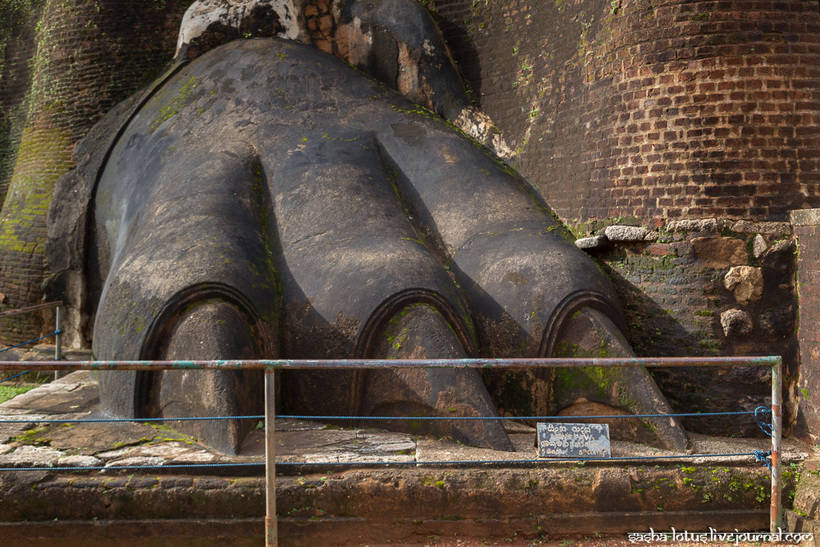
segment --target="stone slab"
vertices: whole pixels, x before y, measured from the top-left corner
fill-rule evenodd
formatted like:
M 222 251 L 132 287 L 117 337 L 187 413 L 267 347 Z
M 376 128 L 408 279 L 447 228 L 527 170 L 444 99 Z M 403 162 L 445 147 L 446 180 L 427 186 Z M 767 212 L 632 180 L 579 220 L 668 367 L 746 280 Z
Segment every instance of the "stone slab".
M 707 219 L 688 219 L 672 221 L 668 222 L 666 226 L 669 231 L 674 232 L 717 232 L 722 224 L 718 219 L 711 218 Z
M 94 456 L 106 464 L 132 458 L 160 458 L 163 463 L 198 462 L 262 461 L 264 454 L 264 431 L 258 428 L 247 437 L 239 456 L 230 457 L 197 444 L 195 439 L 174 430 L 167 425 L 149 425 L 131 422 L 70 424 L 47 424 L 33 430 L 37 417 L 84 418 L 97 415 L 96 382 L 91 374 L 78 372 L 49 384 L 43 385 L 0 406 L 0 419 L 26 417 L 26 424 L 5 424 L 4 449 L 9 457 L 21 462 L 28 456 L 33 462 L 43 460 L 39 452 L 30 449 L 39 446 L 60 452 L 60 456 L 77 455 Z M 446 438 L 441 439 L 373 429 L 345 428 L 314 421 L 277 420 L 277 455 L 281 461 L 293 462 L 306 461 L 316 464 L 322 462 L 423 462 L 466 460 L 528 460 L 536 457 L 535 428 L 506 419 L 504 426 L 515 448 L 512 452 L 467 447 Z M 768 439 L 725 439 L 690 433 L 693 453 L 744 453 L 768 449 Z M 625 441 L 612 441 L 612 457 L 640 456 L 674 456 L 673 452 Z M 784 461 L 800 461 L 809 455 L 797 445 L 786 439 L 783 453 Z M 90 408 L 87 412 L 65 414 L 54 412 L 67 407 Z M 705 457 L 694 460 L 699 463 L 716 463 L 725 459 Z M 30 430 L 23 442 L 15 441 L 16 437 Z M 741 462 L 749 460 L 740 457 L 728 461 Z M 686 458 L 671 461 L 687 462 Z M 30 416 L 21 412 L 37 413 Z
M 793 226 L 816 226 L 820 225 L 820 209 L 805 209 L 803 210 L 794 210 L 790 212 L 790 220 Z
M 798 391 L 800 395 L 798 423 L 805 437 L 813 443 L 816 447 L 820 447 L 820 392 L 817 388 L 820 377 L 820 221 L 820 208 L 808 212 L 792 212 L 793 220 L 796 215 L 802 224 L 795 226 L 795 233 L 798 243 L 797 265 L 798 323 L 797 337 L 800 355 L 800 372 L 798 382 Z
M 41 412 L 53 414 L 62 413 L 70 413 L 87 411 L 95 407 L 98 403 L 98 393 L 96 383 L 49 383 L 18 396 L 0 405 L 0 412 L 6 409 L 36 409 Z M 74 393 L 78 391 L 83 393 Z
M 791 225 L 787 222 L 757 222 L 745 220 L 741 220 L 734 223 L 730 226 L 730 230 L 739 233 L 753 234 L 752 233 L 769 235 L 777 237 L 788 236 L 791 232 Z
M 148 425 L 131 422 L 119 422 L 117 423 L 68 424 L 58 424 L 50 425 L 35 437 L 49 443 L 52 447 L 64 450 L 70 450 L 73 454 L 82 455 L 92 455 L 106 450 L 110 450 L 112 446 L 123 446 L 144 443 L 164 438 L 158 430 Z
M 562 515 L 535 515 L 513 519 L 501 519 L 490 516 L 479 519 L 409 519 L 378 521 L 356 518 L 278 518 L 279 545 L 402 545 L 409 546 L 442 545 L 507 545 L 511 547 L 522 547 L 534 545 L 575 545 L 579 547 L 630 546 L 625 532 L 653 528 L 657 530 L 703 530 L 711 526 L 721 530 L 757 530 L 766 528 L 768 516 L 764 511 L 726 511 L 656 512 Z M 17 546 L 36 546 L 59 543 L 63 547 L 142 547 L 148 540 L 153 547 L 190 547 L 215 544 L 247 547 L 261 545 L 265 529 L 261 518 L 247 519 L 160 519 L 0 523 L 2 537 Z

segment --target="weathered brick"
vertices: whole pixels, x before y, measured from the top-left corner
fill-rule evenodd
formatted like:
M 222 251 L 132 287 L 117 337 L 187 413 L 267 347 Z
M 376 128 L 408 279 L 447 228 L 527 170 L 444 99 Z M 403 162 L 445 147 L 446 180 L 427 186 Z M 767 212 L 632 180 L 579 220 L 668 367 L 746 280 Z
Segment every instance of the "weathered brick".
M 30 2 L 7 2 L 0 9 L 0 17 L 15 22 L 7 35 L 5 20 L 0 33 L 0 48 L 6 46 L 0 69 L 3 73 L 3 84 L 0 88 L 0 198 L 10 190 L 3 206 L 0 228 L 0 292 L 6 295 L 4 307 L 21 307 L 42 301 L 42 280 L 46 274 L 43 256 L 46 236 L 46 215 L 53 186 L 59 176 L 73 166 L 72 152 L 75 144 L 106 111 L 148 82 L 162 70 L 173 54 L 178 24 L 189 0 L 168 0 L 147 7 L 144 3 L 126 0 L 34 0 Z M 19 341 L 37 336 L 44 328 L 41 317 L 13 321 L 0 323 L 0 337 L 10 341 Z
M 475 6 L 467 0 L 436 0 L 434 4 L 445 35 L 473 87 L 481 90 L 481 105 L 513 141 L 531 136 L 521 152 L 520 167 L 561 217 L 574 222 L 610 216 L 641 216 L 648 222 L 656 216 L 727 215 L 755 220 L 783 220 L 789 206 L 773 207 L 753 188 L 767 171 L 794 171 L 795 184 L 777 188 L 783 203 L 820 206 L 812 169 L 785 168 L 777 164 L 790 150 L 807 159 L 816 153 L 816 119 L 790 119 L 776 114 L 793 114 L 797 103 L 812 117 L 820 113 L 817 68 L 820 64 L 820 47 L 810 48 L 817 36 L 790 28 L 820 27 L 816 5 L 798 0 L 786 0 L 776 8 L 736 0 L 693 6 L 681 0 L 667 0 L 660 7 L 641 0 L 624 5 L 612 15 L 608 5 L 587 0 L 557 8 L 554 4 L 524 0 Z M 600 157 L 616 158 L 615 165 L 632 167 L 636 176 L 630 176 L 626 185 L 641 187 L 649 183 L 675 187 L 680 181 L 648 181 L 658 160 L 650 158 L 652 150 L 642 145 L 635 155 L 634 144 L 660 141 L 685 154 L 677 161 L 662 159 L 664 164 L 680 163 L 682 174 L 705 176 L 703 192 L 728 180 L 744 180 L 752 184 L 736 197 L 714 192 L 698 203 L 693 193 L 688 200 L 646 200 L 640 192 L 624 194 L 616 201 L 612 192 L 621 173 L 613 171 L 607 176 L 596 175 L 594 192 L 582 191 L 577 180 L 593 180 L 592 171 Z M 536 59 L 532 81 L 551 82 L 551 87 L 532 85 L 518 88 L 515 95 L 509 94 L 509 78 L 524 58 Z M 692 164 L 696 152 L 704 148 L 719 151 L 726 157 L 761 158 L 753 165 Z M 539 97 L 542 112 L 552 112 L 531 125 L 522 106 Z M 551 30 L 531 41 L 522 15 L 514 16 L 512 6 L 523 9 L 534 28 Z M 531 138 L 540 131 L 561 135 L 561 139 L 540 140 Z M 580 58 L 578 49 L 591 49 L 594 56 Z M 765 142 L 776 134 L 793 141 Z M 601 147 L 613 135 L 629 136 Z M 642 119 L 652 120 L 652 127 L 631 123 Z M 471 13 L 468 24 L 461 15 Z

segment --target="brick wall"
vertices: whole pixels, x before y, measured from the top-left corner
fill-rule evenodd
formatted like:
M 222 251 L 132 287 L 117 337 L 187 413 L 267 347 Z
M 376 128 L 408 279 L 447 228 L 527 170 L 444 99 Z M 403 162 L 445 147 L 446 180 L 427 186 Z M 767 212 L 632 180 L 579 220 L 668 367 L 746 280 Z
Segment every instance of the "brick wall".
M 15 160 L 0 219 L 0 292 L 4 295 L 3 306 L 15 308 L 38 302 L 42 294 L 41 285 L 45 274 L 43 257 L 46 235 L 45 218 L 56 179 L 73 166 L 72 150 L 75 144 L 108 109 L 150 81 L 162 70 L 173 54 L 179 22 L 190 0 L 155 0 L 151 2 L 136 2 L 132 0 L 45 0 L 41 2 L 17 0 L 0 7 L 0 16 L 8 17 L 16 6 L 31 5 L 3 37 L 3 44 L 22 44 L 5 50 L 4 75 L 13 67 L 27 66 L 30 70 L 15 70 L 13 93 L 7 89 L 2 97 L 4 116 L 8 112 L 17 115 L 18 132 L 7 131 L 7 155 Z M 39 333 L 41 318 L 31 316 L 0 326 L 0 335 L 8 340 L 26 339 Z
M 463 0 L 432 0 L 439 23 L 482 110 L 490 115 L 519 153 L 519 167 L 561 217 L 569 222 L 624 216 L 659 222 L 662 218 L 712 217 L 784 220 L 789 209 L 820 206 L 818 155 L 820 148 L 820 17 L 817 0 L 728 0 L 724 1 L 640 0 L 514 0 L 499 2 Z
M 673 221 L 656 230 L 635 227 L 613 232 L 602 223 L 588 223 L 587 228 L 598 236 L 597 240 L 582 239 L 578 244 L 595 243 L 587 251 L 600 262 L 612 279 L 623 303 L 627 326 L 627 337 L 638 355 L 666 356 L 757 355 L 781 355 L 784 359 L 786 401 L 784 422 L 788 427 L 796 417 L 797 346 L 795 338 L 794 259 L 795 248 L 790 224 L 783 222 L 729 222 L 716 219 Z M 751 410 L 770 403 L 770 369 L 758 367 L 653 369 L 653 375 L 675 409 L 682 412 Z M 687 429 L 710 434 L 755 436 L 758 428 L 751 418 L 727 418 L 692 418 L 684 420 Z
M 35 49 L 34 35 L 36 23 L 39 19 L 44 0 L 24 2 L 10 2 L 0 7 L 0 85 L 0 142 L 0 201 L 4 199 L 16 160 L 17 151 L 26 117 L 25 98 L 30 80 L 31 62 Z
M 622 298 L 629 326 L 628 338 L 639 355 L 703 355 L 782 354 L 786 364 L 786 423 L 794 422 L 799 394 L 795 326 L 794 260 L 790 230 L 780 223 L 791 209 L 820 206 L 820 2 L 813 0 L 756 1 L 604 0 L 502 1 L 432 0 L 437 19 L 480 108 L 492 117 L 518 155 L 516 165 L 560 216 L 581 235 L 598 234 L 606 224 L 626 221 L 659 231 L 651 241 L 616 242 L 594 252 L 611 275 Z M 679 410 L 752 408 L 770 397 L 767 370 L 658 370 L 655 378 Z M 754 434 L 755 425 L 716 420 L 687 420 L 686 426 L 698 432 Z M 737 300 L 738 287 L 726 289 L 727 275 L 740 265 L 754 270 L 735 270 L 732 279 L 760 274 L 761 295 Z

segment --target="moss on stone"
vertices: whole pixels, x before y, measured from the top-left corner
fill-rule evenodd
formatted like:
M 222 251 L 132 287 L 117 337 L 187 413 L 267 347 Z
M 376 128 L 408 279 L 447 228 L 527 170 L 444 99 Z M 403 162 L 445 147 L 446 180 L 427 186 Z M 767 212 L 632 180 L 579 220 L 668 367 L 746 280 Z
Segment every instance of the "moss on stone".
M 0 252 L 5 251 L 30 254 L 43 254 L 46 239 L 45 220 L 55 183 L 62 174 L 72 168 L 74 164 L 71 154 L 73 144 L 70 132 L 64 129 L 29 128 L 24 131 L 19 149 L 15 172 L 3 208 L 3 218 L 0 224 Z
M 181 109 L 191 102 L 193 94 L 199 85 L 199 81 L 195 76 L 191 76 L 183 84 L 167 104 L 160 109 L 156 117 L 152 122 L 150 126 L 152 130 L 156 130 L 161 124 L 177 115 Z

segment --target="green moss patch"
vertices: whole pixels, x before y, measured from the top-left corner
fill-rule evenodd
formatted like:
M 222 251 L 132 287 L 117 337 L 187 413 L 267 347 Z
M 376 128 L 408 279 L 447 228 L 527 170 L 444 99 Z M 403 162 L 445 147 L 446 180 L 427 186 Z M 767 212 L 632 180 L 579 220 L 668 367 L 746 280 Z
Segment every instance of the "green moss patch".
M 7 401 L 12 399 L 18 395 L 25 393 L 38 386 L 9 386 L 0 384 L 0 403 Z

